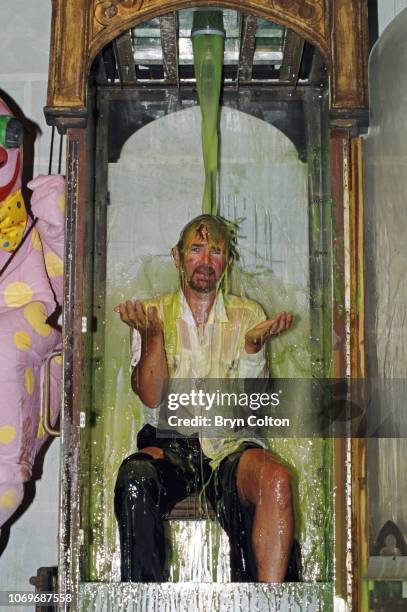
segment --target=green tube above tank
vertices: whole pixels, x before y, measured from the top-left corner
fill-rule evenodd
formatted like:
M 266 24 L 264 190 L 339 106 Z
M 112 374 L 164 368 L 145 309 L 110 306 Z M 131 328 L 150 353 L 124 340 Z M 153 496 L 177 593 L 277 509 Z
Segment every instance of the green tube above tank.
M 225 32 L 223 25 L 223 15 L 221 11 L 215 10 L 198 10 L 194 12 L 192 33 L 191 31 L 197 89 L 202 118 L 202 145 L 205 174 L 205 184 L 202 205 L 202 212 L 208 214 L 217 214 L 219 210 L 218 193 L 219 147 L 219 106 L 222 78 Z

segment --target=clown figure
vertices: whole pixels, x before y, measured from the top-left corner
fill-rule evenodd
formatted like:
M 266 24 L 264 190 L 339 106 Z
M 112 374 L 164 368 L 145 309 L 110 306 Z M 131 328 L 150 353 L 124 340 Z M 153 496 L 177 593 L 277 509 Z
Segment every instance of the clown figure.
M 61 335 L 59 330 L 50 326 L 48 320 L 62 302 L 64 218 L 64 179 L 60 176 L 39 176 L 27 185 L 32 190 L 31 207 L 35 220 L 28 215 L 21 190 L 22 162 L 22 126 L 0 98 L 0 399 L 0 527 L 11 517 L 23 499 L 23 484 L 31 478 L 33 464 L 36 454 L 46 438 L 40 417 L 42 396 L 44 361 L 48 354 L 60 347 Z M 50 400 L 51 408 L 51 424 L 55 424 L 58 418 L 60 401 L 59 396 L 60 358 L 56 357 L 51 362 Z

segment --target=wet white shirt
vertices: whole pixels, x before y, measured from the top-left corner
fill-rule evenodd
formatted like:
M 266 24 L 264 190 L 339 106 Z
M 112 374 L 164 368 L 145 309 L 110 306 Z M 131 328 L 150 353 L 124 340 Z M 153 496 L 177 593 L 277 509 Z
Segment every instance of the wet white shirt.
M 202 334 L 200 334 L 192 313 L 181 289 L 176 294 L 168 294 L 156 300 L 145 302 L 145 305 L 156 306 L 164 323 L 165 348 L 170 379 L 187 379 L 200 381 L 204 379 L 242 379 L 263 377 L 267 376 L 264 347 L 257 354 L 247 354 L 244 349 L 246 332 L 267 318 L 260 305 L 253 301 L 231 295 L 224 300 L 221 290 L 218 292 Z M 233 437 L 233 433 L 224 438 L 210 438 L 200 437 L 203 452 L 211 459 L 212 468 L 219 464 L 222 459 L 237 449 L 243 440 L 255 441 L 253 438 Z M 141 351 L 141 334 L 136 330 L 132 330 L 131 341 L 131 367 L 134 368 L 139 362 Z M 158 419 L 157 410 L 145 407 L 147 419 L 150 423 L 156 424 Z M 256 439 L 256 443 L 264 447 L 266 446 L 262 440 Z

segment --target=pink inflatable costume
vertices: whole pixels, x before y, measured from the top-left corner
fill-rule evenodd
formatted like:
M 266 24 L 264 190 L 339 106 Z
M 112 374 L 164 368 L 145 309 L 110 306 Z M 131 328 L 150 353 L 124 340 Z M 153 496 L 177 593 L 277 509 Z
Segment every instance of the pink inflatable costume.
M 31 200 L 32 212 L 37 219 L 35 224 L 27 213 L 21 191 L 22 152 L 19 136 L 22 127 L 0 98 L 0 527 L 16 510 L 23 498 L 23 483 L 31 478 L 33 464 L 36 454 L 46 438 L 40 417 L 44 360 L 51 352 L 60 347 L 61 333 L 46 322 L 62 301 L 64 218 L 64 179 L 60 176 L 39 176 L 27 185 L 33 192 Z M 51 424 L 55 424 L 59 414 L 60 360 L 57 356 L 51 363 Z

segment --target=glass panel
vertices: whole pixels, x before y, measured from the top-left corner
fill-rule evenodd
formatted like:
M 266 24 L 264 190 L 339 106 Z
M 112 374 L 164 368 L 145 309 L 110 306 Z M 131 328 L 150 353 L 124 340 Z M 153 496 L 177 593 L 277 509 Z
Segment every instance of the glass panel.
M 160 34 L 160 22 L 158 17 L 133 29 L 132 34 L 135 53 L 134 54 L 136 64 L 141 64 L 162 63 L 162 54 Z M 240 36 L 240 25 L 241 15 L 236 11 L 224 9 L 223 14 L 224 26 L 226 34 L 224 64 L 237 64 L 239 56 Z M 193 65 L 193 60 L 192 45 L 190 36 L 192 27 L 194 10 L 182 10 L 177 13 L 178 19 L 178 39 L 179 65 Z
M 407 454 L 407 440 L 401 439 L 382 438 L 377 440 L 368 440 L 369 491 L 369 534 L 370 550 L 372 555 L 377 555 L 389 548 L 388 555 L 392 557 L 390 547 L 386 545 L 386 536 L 380 540 L 379 536 L 380 532 L 388 521 L 392 521 L 400 530 L 405 539 L 407 535 L 407 497 L 405 491 L 405 465 Z M 396 555 L 399 545 L 394 541 L 394 551 Z
M 272 64 L 277 68 L 281 65 L 283 44 L 286 28 L 266 20 L 258 18 L 257 23 L 255 46 L 254 64 Z M 160 21 L 158 17 L 150 21 L 135 27 L 132 31 L 135 63 L 143 65 L 156 64 L 163 64 L 160 34 Z M 224 65 L 237 65 L 239 58 L 242 14 L 234 10 L 224 9 L 223 14 L 224 27 L 226 32 Z M 177 13 L 178 19 L 178 39 L 179 65 L 193 65 L 193 57 L 191 40 L 190 36 L 192 27 L 194 9 L 182 10 Z
M 113 308 L 125 299 L 147 299 L 178 290 L 179 276 L 170 254 L 186 221 L 200 214 L 204 180 L 201 143 L 201 117 L 195 93 L 185 90 L 177 100 L 169 90 L 140 88 L 106 91 L 101 88 L 98 95 L 95 191 L 93 356 L 92 405 L 90 424 L 90 470 L 82 472 L 82 489 L 89 494 L 89 508 L 82 504 L 82 525 L 91 524 L 82 549 L 81 579 L 86 582 L 120 582 L 120 553 L 114 509 L 114 487 L 121 462 L 137 449 L 137 432 L 153 416 L 130 387 L 129 331 Z M 241 258 L 229 280 L 230 292 L 259 302 L 268 316 L 283 310 L 294 312 L 296 323 L 290 331 L 275 338 L 267 351 L 267 364 L 273 377 L 308 378 L 329 375 L 331 368 L 331 302 L 330 207 L 326 133 L 327 117 L 327 96 L 320 91 L 294 92 L 263 90 L 243 97 L 233 88 L 225 91 L 220 123 L 221 138 L 219 196 L 221 214 L 238 225 L 238 242 Z M 266 445 L 293 473 L 295 535 L 301 547 L 303 582 L 328 582 L 332 580 L 332 443 L 328 439 L 266 439 Z M 231 578 L 228 540 L 218 523 L 201 518 L 195 506 L 192 520 L 165 520 L 166 537 L 172 553 L 167 555 L 168 577 L 171 582 L 228 582 Z M 304 601 L 314 610 L 319 597 L 332 601 L 330 585 L 277 587 L 254 586 L 247 597 L 283 600 L 287 610 Z M 149 63 L 161 47 L 158 18 L 133 30 L 137 61 Z M 258 53 L 280 53 L 285 30 L 258 19 Z M 224 11 L 229 43 L 229 61 L 237 61 L 241 15 L 235 11 Z M 179 35 L 187 40 L 182 61 L 192 62 L 188 49 L 192 11 L 179 12 Z M 133 591 L 143 597 L 157 597 L 150 590 L 139 585 Z M 100 597 L 101 591 L 84 589 L 92 597 Z M 234 589 L 236 601 L 242 596 L 243 587 Z M 202 603 L 210 594 L 206 587 L 202 589 Z M 304 407 L 311 398 L 300 397 Z M 188 588 L 178 596 L 187 596 Z
M 146 22 L 132 30 L 132 36 L 135 64 L 137 65 L 162 64 L 163 60 L 160 32 L 160 19 L 157 17 L 148 22 Z
M 258 17 L 257 22 L 254 63 L 256 65 L 265 64 L 274 65 L 275 67 L 279 67 L 282 61 L 284 40 L 285 38 L 286 28 L 269 21 L 259 18 Z
M 90 485 L 85 475 L 84 485 L 90 492 L 91 537 L 88 566 L 82 565 L 82 578 L 94 581 L 118 581 L 120 562 L 116 523 L 113 511 L 113 492 L 118 469 L 124 458 L 136 450 L 136 435 L 149 416 L 130 387 L 129 352 L 129 332 L 112 308 L 127 298 L 147 299 L 176 289 L 179 277 L 169 254 L 186 222 L 200 213 L 203 179 L 199 108 L 185 101 L 185 110 L 162 117 L 167 101 L 140 99 L 140 92 L 126 91 L 102 95 L 99 111 L 96 210 L 97 258 L 95 262 L 93 416 L 91 420 L 91 462 Z M 273 376 L 308 377 L 330 371 L 330 310 L 318 305 L 330 295 L 329 274 L 329 199 L 320 169 L 326 167 L 321 122 L 325 102 L 319 93 L 303 101 L 273 101 L 270 92 L 264 101 L 270 123 L 232 108 L 222 108 L 221 125 L 222 134 L 220 188 L 221 214 L 239 222 L 240 271 L 231 279 L 233 291 L 258 301 L 269 315 L 280 310 L 294 311 L 297 322 L 290 334 L 275 339 L 268 357 Z M 330 581 L 332 568 L 331 443 L 323 440 L 278 439 L 267 442 L 274 453 L 290 466 L 294 475 L 296 534 L 301 546 L 304 581 Z M 170 581 L 230 580 L 227 543 L 221 528 L 210 521 L 192 523 L 196 546 L 191 547 L 191 523 L 171 521 L 173 547 Z M 108 148 L 124 142 L 119 159 Z M 291 135 L 297 145 L 272 122 L 287 130 L 296 126 Z M 317 283 L 314 301 L 309 293 Z M 311 257 L 317 243 L 319 256 Z M 108 155 L 117 160 L 107 165 Z M 200 550 L 199 560 L 194 561 L 196 550 Z M 313 131 L 304 129 L 312 123 Z
M 370 582 L 369 612 L 383 612 L 389 610 L 393 612 L 404 612 L 406 608 L 407 591 L 405 582 L 397 581 L 386 582 L 381 581 Z

